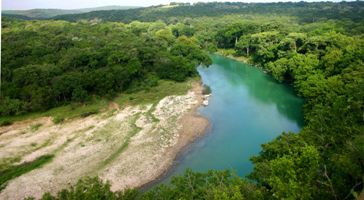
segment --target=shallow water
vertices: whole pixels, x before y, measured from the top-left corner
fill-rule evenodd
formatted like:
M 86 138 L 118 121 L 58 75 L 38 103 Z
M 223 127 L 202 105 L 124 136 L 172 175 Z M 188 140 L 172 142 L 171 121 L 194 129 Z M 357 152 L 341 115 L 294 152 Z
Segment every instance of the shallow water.
M 261 144 L 268 142 L 276 137 L 284 131 L 298 132 L 301 128 L 303 124 L 303 119 L 302 108 L 303 100 L 296 96 L 290 87 L 275 81 L 268 75 L 264 73 L 259 69 L 231 59 L 216 55 L 212 55 L 213 63 L 209 68 L 199 67 L 198 70 L 204 84 L 209 85 L 212 91 L 208 106 L 198 109 L 202 115 L 209 119 L 211 126 L 203 137 L 202 137 L 189 146 L 186 151 L 181 154 L 177 160 L 175 166 L 161 182 L 165 182 L 169 180 L 171 176 L 177 175 L 183 173 L 188 167 L 195 171 L 204 172 L 210 169 L 218 169 L 216 170 L 229 169 L 234 170 L 239 176 L 244 176 L 250 173 L 253 168 L 252 164 L 249 159 L 250 157 L 258 154 L 261 149 Z

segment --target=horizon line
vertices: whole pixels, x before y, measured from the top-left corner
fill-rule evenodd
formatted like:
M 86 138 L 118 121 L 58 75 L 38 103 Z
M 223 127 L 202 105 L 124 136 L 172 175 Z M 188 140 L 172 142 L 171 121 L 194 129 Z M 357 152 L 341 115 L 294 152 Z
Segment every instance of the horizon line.
M 200 4 L 200 3 L 204 4 L 213 3 L 236 3 L 257 4 L 278 3 L 298 3 L 302 2 L 307 3 L 313 3 L 324 2 L 337 3 L 348 2 L 363 1 L 361 0 L 308 0 L 310 1 L 304 0 L 294 0 L 284 1 L 280 0 L 276 1 L 272 0 L 273 1 L 263 1 L 259 2 L 253 1 L 246 2 L 238 1 L 218 1 L 198 2 L 191 3 L 189 2 L 174 2 L 172 1 L 167 4 L 160 4 L 144 6 L 132 5 L 109 5 L 90 7 L 72 8 L 68 8 L 50 7 L 44 8 L 38 7 L 26 9 L 3 9 L 3 6 L 1 6 L 1 11 L 17 11 L 38 10 L 71 10 L 90 9 L 94 8 L 111 7 L 113 6 L 118 7 L 127 7 L 144 8 L 163 5 L 169 5 L 172 3 L 177 3 L 179 4 L 188 3 L 191 5 Z

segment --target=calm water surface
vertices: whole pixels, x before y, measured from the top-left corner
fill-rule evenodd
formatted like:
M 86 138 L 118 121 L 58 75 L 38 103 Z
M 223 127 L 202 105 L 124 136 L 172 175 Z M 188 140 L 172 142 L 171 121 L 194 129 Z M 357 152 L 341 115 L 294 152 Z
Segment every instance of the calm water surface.
M 167 176 L 163 178 L 162 182 L 168 181 L 171 176 L 177 175 L 183 173 L 188 167 L 196 171 L 204 172 L 210 169 L 229 169 L 233 170 L 241 176 L 245 176 L 251 172 L 253 168 L 252 164 L 249 159 L 252 155 L 257 155 L 261 149 L 261 144 L 268 142 L 276 137 L 284 131 L 298 132 L 302 126 L 303 120 L 302 109 L 303 100 L 297 97 L 290 88 L 285 85 L 276 82 L 271 77 L 255 67 L 217 55 L 212 55 L 213 63 L 209 68 L 199 67 L 198 70 L 203 82 L 211 87 L 212 93 L 208 107 L 201 107 L 199 111 L 204 116 L 209 119 L 211 126 L 205 135 L 189 146 L 189 148 L 179 156 L 174 167 Z

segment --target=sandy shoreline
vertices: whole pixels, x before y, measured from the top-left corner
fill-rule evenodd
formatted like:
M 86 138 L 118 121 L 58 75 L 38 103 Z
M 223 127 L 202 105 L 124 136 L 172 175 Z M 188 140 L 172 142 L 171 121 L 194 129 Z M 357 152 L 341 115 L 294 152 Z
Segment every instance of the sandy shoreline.
M 19 163 L 32 161 L 43 155 L 50 154 L 55 155 L 54 159 L 40 168 L 35 169 L 10 181 L 0 194 L 0 199 L 22 199 L 29 196 L 40 198 L 44 192 L 54 193 L 75 183 L 81 178 L 87 176 L 97 176 L 110 182 L 114 191 L 123 189 L 140 187 L 156 180 L 171 168 L 176 157 L 187 145 L 203 134 L 208 126 L 208 120 L 199 115 L 197 110 L 203 102 L 202 85 L 193 81 L 191 90 L 185 95 L 166 97 L 156 104 L 128 107 L 117 111 L 111 115 L 106 113 L 74 120 L 60 124 L 53 124 L 51 118 L 42 118 L 32 121 L 16 123 L 7 127 L 0 127 L 0 163 L 15 157 L 20 158 Z M 39 130 L 30 130 L 34 124 L 41 124 Z
M 202 95 L 203 87 L 201 83 L 194 82 L 191 90 L 195 93 L 197 97 L 198 103 L 194 105 L 189 111 L 184 114 L 178 123 L 182 125 L 180 132 L 180 136 L 178 142 L 175 146 L 170 148 L 167 160 L 169 160 L 168 166 L 167 164 L 164 169 L 160 171 L 158 176 L 148 182 L 137 187 L 143 190 L 151 187 L 159 182 L 159 179 L 165 177 L 174 165 L 174 161 L 176 160 L 178 155 L 184 151 L 186 147 L 192 143 L 198 138 L 202 136 L 206 131 L 209 126 L 209 120 L 198 113 L 198 108 L 202 106 L 202 102 L 204 101 L 203 94 Z

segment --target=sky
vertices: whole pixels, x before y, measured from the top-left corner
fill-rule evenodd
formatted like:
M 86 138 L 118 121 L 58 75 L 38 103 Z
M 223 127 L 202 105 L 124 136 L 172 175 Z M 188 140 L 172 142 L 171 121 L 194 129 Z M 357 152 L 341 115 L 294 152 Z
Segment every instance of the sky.
M 167 4 L 170 2 L 189 2 L 191 3 L 216 1 L 223 2 L 226 0 L 165 0 L 2 0 L 2 10 L 24 10 L 38 8 L 49 8 L 68 9 L 89 8 L 94 7 L 115 5 L 126 6 L 147 6 L 163 4 Z M 241 0 L 239 2 L 277 2 L 300 1 L 302 0 Z M 230 2 L 239 1 L 239 0 L 235 0 L 230 0 Z M 320 1 L 318 0 L 305 0 L 308 1 Z

